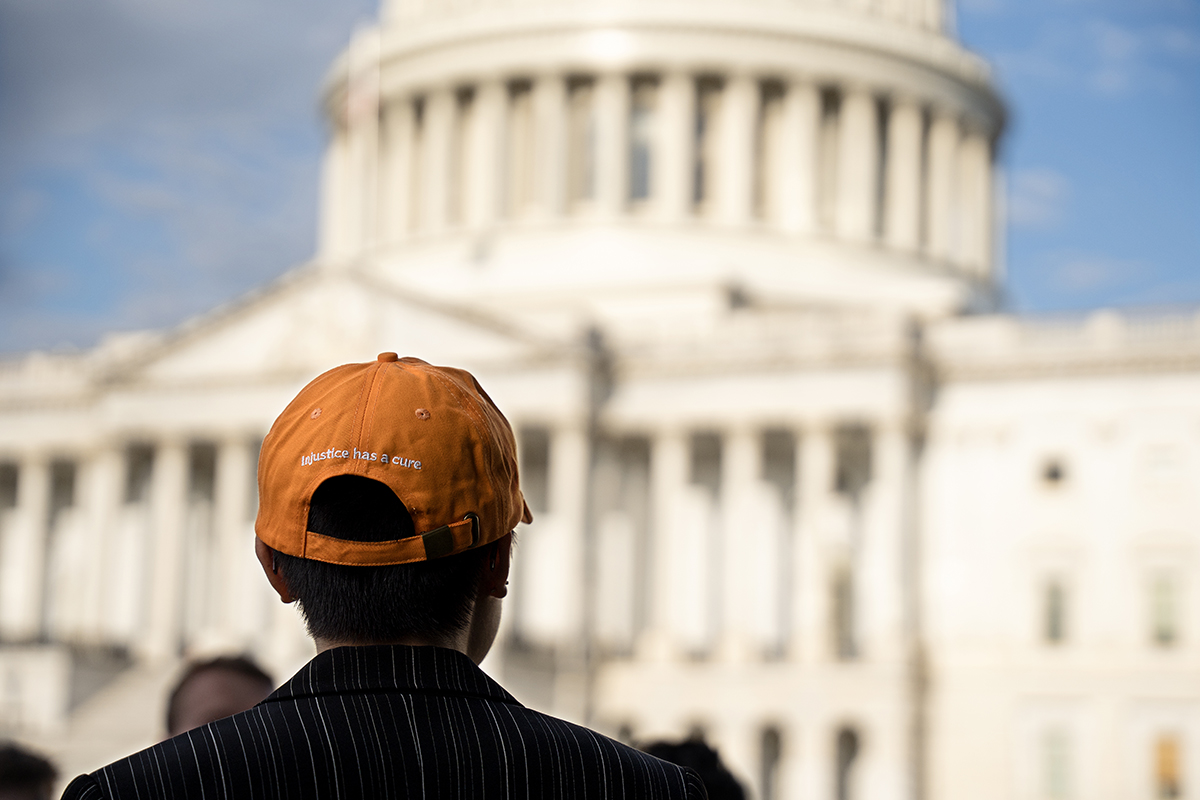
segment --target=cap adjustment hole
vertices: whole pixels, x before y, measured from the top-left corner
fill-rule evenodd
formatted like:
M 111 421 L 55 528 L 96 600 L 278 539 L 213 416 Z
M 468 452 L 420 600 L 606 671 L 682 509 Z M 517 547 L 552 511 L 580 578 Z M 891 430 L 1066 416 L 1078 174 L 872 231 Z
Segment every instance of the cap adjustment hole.
M 415 412 L 416 417 L 421 420 L 428 420 L 431 416 L 429 411 L 424 408 L 417 408 Z

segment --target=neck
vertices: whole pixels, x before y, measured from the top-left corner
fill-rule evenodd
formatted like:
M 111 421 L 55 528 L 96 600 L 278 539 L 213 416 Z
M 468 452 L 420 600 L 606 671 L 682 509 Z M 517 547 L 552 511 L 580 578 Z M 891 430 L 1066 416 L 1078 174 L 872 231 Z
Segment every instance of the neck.
M 339 640 L 320 638 L 313 638 L 317 654 L 339 647 L 346 647 L 380 645 L 427 646 L 440 647 L 455 650 L 470 655 L 468 648 L 468 636 L 466 630 L 452 635 L 433 637 L 402 637 L 394 640 L 384 641 L 373 641 Z

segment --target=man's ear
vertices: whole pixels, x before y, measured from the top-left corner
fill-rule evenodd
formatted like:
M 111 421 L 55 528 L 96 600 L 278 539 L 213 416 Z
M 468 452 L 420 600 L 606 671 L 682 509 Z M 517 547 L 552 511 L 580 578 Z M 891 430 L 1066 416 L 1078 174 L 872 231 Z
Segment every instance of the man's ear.
M 284 576 L 278 569 L 275 551 L 255 536 L 255 552 L 258 559 L 270 584 L 280 597 L 281 602 L 286 603 L 294 602 L 297 598 L 291 591 Z
M 489 545 L 490 552 L 486 556 L 483 568 L 483 575 L 480 588 L 480 595 L 504 598 L 508 591 L 507 587 L 511 562 L 512 532 Z

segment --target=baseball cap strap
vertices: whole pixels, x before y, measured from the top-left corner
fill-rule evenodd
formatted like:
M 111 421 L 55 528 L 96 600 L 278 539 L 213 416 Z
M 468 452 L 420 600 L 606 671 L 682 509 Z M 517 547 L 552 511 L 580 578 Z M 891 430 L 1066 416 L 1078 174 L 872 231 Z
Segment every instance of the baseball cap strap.
M 462 520 L 418 535 L 397 540 L 377 542 L 352 541 L 307 531 L 304 558 L 335 564 L 377 566 L 410 563 L 441 557 L 466 550 L 479 544 L 481 536 L 478 516 L 469 512 Z
M 481 535 L 478 517 L 473 513 L 468 513 L 461 521 L 440 527 L 420 535 L 424 543 L 426 558 L 432 559 L 463 551 L 479 544 Z

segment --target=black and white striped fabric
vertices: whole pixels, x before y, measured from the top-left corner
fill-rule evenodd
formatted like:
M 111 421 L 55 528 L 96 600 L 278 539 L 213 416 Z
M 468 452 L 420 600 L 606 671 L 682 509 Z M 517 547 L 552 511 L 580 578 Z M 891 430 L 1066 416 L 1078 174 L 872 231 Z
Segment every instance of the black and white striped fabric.
M 289 800 L 339 798 L 583 798 L 668 800 L 706 797 L 703 785 L 694 772 L 663 762 L 589 730 L 525 708 L 460 652 L 432 647 L 377 646 L 336 648 L 319 654 L 291 680 L 254 709 L 201 727 L 73 780 L 63 796 L 72 800 L 182 798 L 276 798 Z

